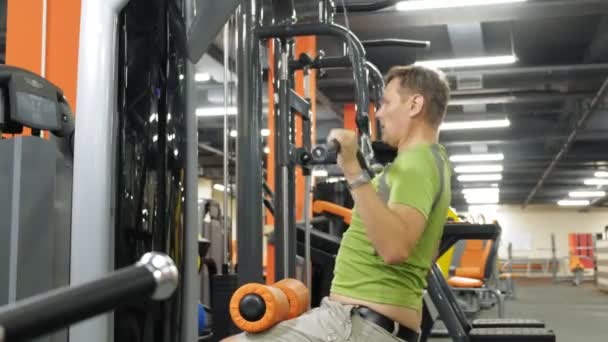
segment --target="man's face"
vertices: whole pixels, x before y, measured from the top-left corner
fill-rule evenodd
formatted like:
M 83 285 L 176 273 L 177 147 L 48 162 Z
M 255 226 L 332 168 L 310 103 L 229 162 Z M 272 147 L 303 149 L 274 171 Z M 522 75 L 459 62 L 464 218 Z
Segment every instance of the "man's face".
M 409 134 L 412 118 L 421 108 L 415 103 L 421 100 L 419 95 L 400 88 L 400 79 L 394 79 L 389 82 L 385 88 L 381 106 L 376 116 L 381 125 L 382 131 L 382 138 L 384 142 L 393 147 L 398 147 L 401 142 L 406 140 Z

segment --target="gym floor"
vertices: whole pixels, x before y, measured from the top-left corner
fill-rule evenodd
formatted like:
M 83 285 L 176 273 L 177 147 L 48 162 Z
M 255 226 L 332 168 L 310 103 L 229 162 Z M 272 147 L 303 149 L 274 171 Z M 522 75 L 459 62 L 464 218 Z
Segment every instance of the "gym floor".
M 589 282 L 580 287 L 575 287 L 566 282 L 554 285 L 550 281 L 540 280 L 519 280 L 516 285 L 516 291 L 517 299 L 506 301 L 505 306 L 505 313 L 506 317 L 537 319 L 545 321 L 547 327 L 556 333 L 557 341 L 571 341 L 602 342 L 606 341 L 608 334 L 608 293 L 603 293 L 598 290 Z M 497 318 L 496 308 L 482 312 L 480 318 Z M 430 341 L 448 341 L 451 339 L 430 339 Z

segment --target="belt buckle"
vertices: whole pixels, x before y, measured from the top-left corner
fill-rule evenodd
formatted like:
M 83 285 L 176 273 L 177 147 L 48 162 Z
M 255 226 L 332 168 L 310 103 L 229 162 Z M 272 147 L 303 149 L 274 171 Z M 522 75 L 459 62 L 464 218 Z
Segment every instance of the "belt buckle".
M 400 326 L 398 322 L 397 321 L 393 321 L 393 332 L 392 330 L 391 335 L 396 336 L 398 335 L 400 328 Z

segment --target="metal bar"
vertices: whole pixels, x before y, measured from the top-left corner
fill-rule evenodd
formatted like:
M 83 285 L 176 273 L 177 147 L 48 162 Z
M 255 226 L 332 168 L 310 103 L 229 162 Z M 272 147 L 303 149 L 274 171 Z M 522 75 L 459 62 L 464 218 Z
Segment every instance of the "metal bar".
M 414 48 L 431 48 L 431 42 L 429 41 L 414 40 L 406 39 L 397 39 L 391 38 L 389 39 L 382 39 L 364 40 L 360 43 L 362 43 L 364 47 L 387 47 L 391 46 L 395 47 Z
M 185 202 L 184 251 L 185 262 L 182 277 L 183 294 L 182 313 L 182 325 L 181 342 L 195 341 L 198 334 L 198 301 L 200 294 L 201 281 L 198 277 L 197 268 L 198 252 L 197 254 L 198 236 L 198 159 L 197 117 L 195 113 L 196 99 L 194 92 L 194 65 L 186 59 L 185 74 L 185 102 L 186 141 Z M 193 12 L 193 0 L 185 1 L 186 9 L 186 27 L 191 24 Z
M 300 114 L 303 120 L 307 121 L 311 119 L 309 113 L 311 105 L 309 102 L 302 97 L 293 89 L 289 89 L 289 101 L 290 107 Z
M 352 67 L 350 58 L 346 56 L 340 57 L 321 57 L 315 59 L 308 65 L 299 60 L 294 61 L 290 62 L 290 68 L 297 70 L 302 69 L 307 66 L 311 68 L 319 69 L 324 68 L 341 68 Z
M 304 266 L 306 288 L 312 289 L 311 271 L 311 245 L 310 236 L 312 227 L 310 221 L 310 212 L 311 190 L 312 183 L 311 176 L 308 174 L 305 178 L 305 186 L 304 209 L 303 218 L 304 216 L 305 238 L 305 264 Z
M 580 129 L 584 126 L 591 115 L 601 103 L 605 101 L 606 93 L 608 89 L 608 77 L 602 85 L 593 99 L 589 107 L 585 110 L 576 123 L 575 126 L 560 150 L 546 169 L 536 185 L 526 199 L 522 208 L 526 208 L 527 206 L 542 187 L 549 175 L 560 161 L 568 152 L 571 146 L 574 142 Z
M 387 8 L 393 6 L 401 0 L 382 0 L 380 1 L 374 1 L 366 3 L 353 3 L 355 4 L 350 3 L 344 6 L 338 0 L 336 7 L 336 11 L 340 13 L 343 12 L 364 12 L 375 11 Z
M 157 300 L 163 300 L 169 298 L 178 286 L 178 270 L 172 260 L 164 254 L 151 252 L 144 255 L 136 265 L 112 273 L 102 278 L 74 287 L 67 287 L 29 298 L 8 307 L 0 312 L 0 326 L 4 327 L 5 338 L 10 341 L 20 341 L 44 335 L 64 327 L 68 325 L 114 309 L 125 302 L 133 300 L 145 300 L 149 298 Z
M 295 276 L 295 257 L 289 257 L 295 252 L 291 247 L 290 229 L 292 225 L 291 214 L 292 209 L 291 193 L 292 187 L 290 177 L 294 170 L 290 165 L 291 130 L 290 91 L 290 83 L 288 62 L 291 54 L 291 44 L 282 39 L 276 39 L 275 44 L 275 68 L 278 76 L 275 82 L 276 93 L 278 97 L 276 115 L 276 138 L 275 142 L 276 158 L 275 188 L 276 194 L 275 203 L 275 233 L 277 237 L 276 256 L 276 280 Z
M 259 27 L 256 31 L 257 36 L 261 39 L 274 38 L 288 38 L 305 35 L 324 35 L 333 36 L 338 38 L 349 47 L 349 53 L 355 81 L 355 96 L 357 104 L 357 124 L 360 132 L 369 135 L 369 125 L 365 123 L 369 106 L 369 91 L 367 83 L 367 74 L 365 70 L 365 49 L 353 32 L 342 26 L 333 23 L 329 24 L 311 23 L 313 24 L 281 25 L 274 25 Z
M 209 145 L 201 143 L 199 143 L 198 146 L 200 149 L 213 153 L 217 155 L 222 156 L 224 155 L 224 152 Z M 228 157 L 229 161 L 234 162 L 236 162 L 236 158 L 229 156 Z
M 596 64 L 563 65 L 549 66 L 526 67 L 512 68 L 498 68 L 486 69 L 471 71 L 447 71 L 446 73 L 447 77 L 454 76 L 462 77 L 484 75 L 485 76 L 496 76 L 503 75 L 511 77 L 516 75 L 533 74 L 553 75 L 559 73 L 563 73 L 594 72 L 608 71 L 608 63 L 600 63 Z
M 256 0 L 242 0 L 239 24 L 238 55 L 238 106 L 237 127 L 239 133 L 237 139 L 237 187 L 239 191 L 237 198 L 237 206 L 239 213 L 237 217 L 237 230 L 239 265 L 238 285 L 253 282 L 263 283 L 262 264 L 262 206 L 260 202 L 262 195 L 262 175 L 260 143 L 261 143 L 260 128 L 261 115 L 260 80 L 261 75 L 260 62 L 260 45 L 254 34 L 259 12 L 259 5 Z
M 274 206 L 272 202 L 268 199 L 264 198 L 263 201 L 264 205 L 273 216 L 275 215 Z
M 229 141 L 228 122 L 228 79 L 230 71 L 229 70 L 229 34 L 230 36 L 229 21 L 224 25 L 223 34 L 223 55 L 224 77 L 224 85 L 223 83 L 224 97 L 223 136 L 223 185 L 225 190 L 223 194 L 223 209 L 225 217 L 231 216 L 228 210 L 228 170 Z M 222 242 L 223 256 L 222 265 L 229 265 L 230 261 L 229 254 L 231 237 L 228 237 L 228 226 L 229 222 L 227 219 L 223 219 Z
M 428 275 L 427 280 L 428 285 L 427 290 L 431 299 L 448 331 L 453 341 L 462 342 L 468 342 L 469 340 L 467 333 L 457 317 L 457 314 L 448 301 L 449 301 L 441 287 L 437 278 L 438 276 L 436 268 L 438 268 L 434 265 Z
M 91 0 L 82 2 L 81 11 L 78 62 L 77 106 L 76 111 L 79 115 L 74 128 L 79 132 L 75 137 L 71 239 L 70 262 L 70 283 L 76 284 L 95 279 L 114 269 L 114 238 L 110 228 L 114 226 L 112 217 L 115 195 L 114 155 L 116 124 L 116 85 L 117 28 L 118 14 L 128 0 Z M 69 341 L 112 342 L 114 334 L 110 332 L 110 315 L 104 315 L 72 327 L 69 331 Z M 91 179 L 97 180 L 91 183 Z

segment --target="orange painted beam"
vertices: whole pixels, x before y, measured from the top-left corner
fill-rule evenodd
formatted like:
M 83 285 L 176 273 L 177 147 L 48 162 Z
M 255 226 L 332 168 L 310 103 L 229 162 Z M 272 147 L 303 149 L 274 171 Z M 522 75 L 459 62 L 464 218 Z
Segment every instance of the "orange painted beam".
M 376 114 L 376 108 L 374 104 L 370 103 L 368 112 L 369 118 L 369 122 L 371 134 L 370 136 L 372 141 L 376 140 L 377 139 L 377 135 Z
M 341 217 L 346 224 L 350 225 L 352 216 L 352 210 L 330 202 L 326 201 L 318 201 L 313 201 L 313 212 L 318 214 L 325 213 L 331 214 L 335 216 Z
M 42 1 L 38 0 L 8 0 L 7 5 L 7 17 L 6 46 L 6 64 L 22 68 L 37 74 L 41 73 L 42 60 L 43 56 L 42 47 L 42 35 L 43 29 L 42 25 L 43 11 Z M 25 127 L 21 135 L 27 136 L 31 135 L 31 129 Z M 2 135 L 9 138 L 12 135 Z
M 308 85 L 305 85 L 304 71 L 300 70 L 295 72 L 294 83 L 294 89 L 301 96 L 310 100 L 311 106 L 311 141 L 315 142 L 316 108 L 316 70 L 310 70 L 308 76 Z M 295 58 L 304 53 L 308 54 L 313 60 L 316 56 L 317 50 L 317 41 L 315 36 L 304 36 L 302 37 L 297 37 L 295 41 Z M 303 220 L 304 201 L 305 189 L 305 181 L 301 168 L 296 168 L 296 190 L 295 194 L 296 202 L 296 220 Z M 295 120 L 296 140 L 296 146 L 301 147 L 303 143 L 303 125 L 302 120 L 298 115 Z M 304 91 L 308 87 L 308 94 Z
M 356 105 L 353 103 L 346 103 L 343 108 L 344 114 L 343 118 L 344 120 L 344 128 L 350 130 L 357 131 L 356 120 L 355 121 L 356 115 Z
M 58 1 L 48 0 L 47 30 L 46 71 L 45 77 L 54 84 L 63 90 L 64 95 L 74 112 L 76 108 L 76 98 L 78 63 L 79 35 L 81 7 L 81 0 L 64 0 Z
M 8 0 L 7 5 L 6 63 L 7 64 L 19 67 L 41 75 L 43 63 L 45 64 L 44 77 L 62 89 L 72 109 L 76 109 L 76 96 L 79 34 L 81 0 L 47 1 L 46 26 L 46 35 L 43 37 L 43 2 L 39 0 Z M 31 135 L 31 130 L 25 127 L 22 135 Z M 43 39 L 47 45 L 43 52 Z M 4 138 L 10 135 L 3 135 Z

